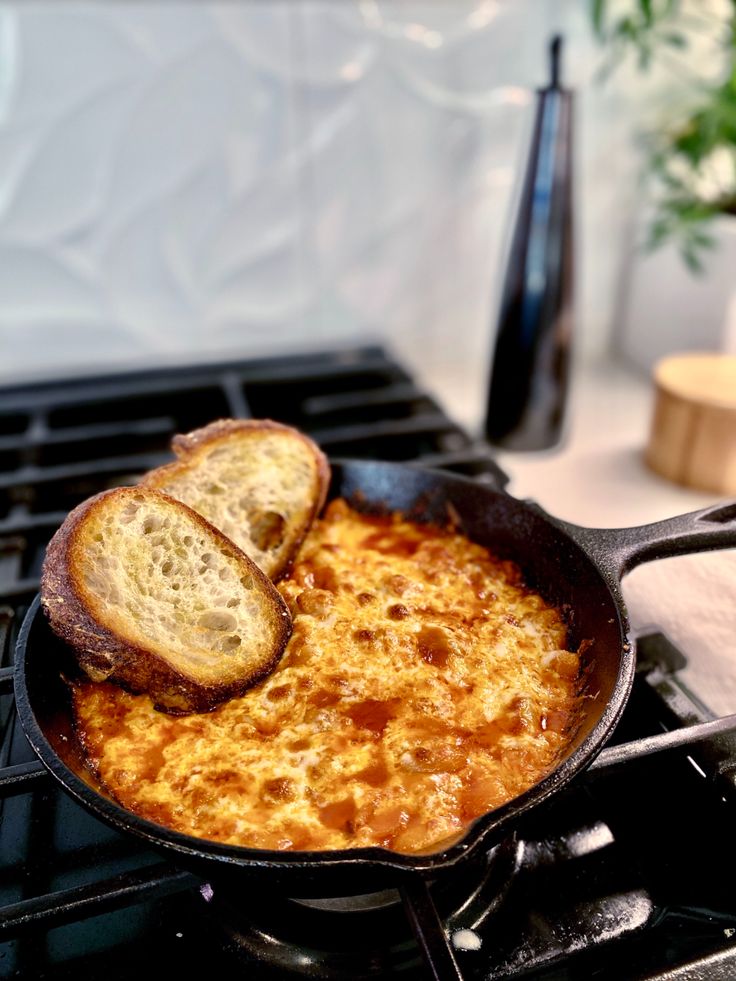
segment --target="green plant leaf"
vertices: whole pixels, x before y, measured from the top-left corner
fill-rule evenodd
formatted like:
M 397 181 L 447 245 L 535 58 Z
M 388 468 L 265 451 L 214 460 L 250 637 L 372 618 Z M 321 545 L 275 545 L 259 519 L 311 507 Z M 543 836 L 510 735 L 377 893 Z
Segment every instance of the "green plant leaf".
M 686 49 L 689 44 L 685 35 L 679 32 L 669 31 L 661 35 L 663 42 L 668 46 L 682 50 Z
M 603 38 L 605 33 L 604 28 L 604 20 L 606 0 L 592 0 L 591 7 L 591 19 L 594 31 L 599 40 Z
M 660 55 L 667 66 L 689 70 L 685 58 L 692 37 L 702 34 L 711 21 L 713 25 L 713 43 L 720 47 L 726 69 L 723 82 L 706 84 L 699 80 L 697 66 L 692 73 L 695 104 L 676 109 L 665 128 L 650 133 L 647 152 L 648 170 L 654 190 L 655 214 L 648 231 L 645 247 L 652 250 L 670 242 L 677 246 L 687 267 L 694 272 L 702 271 L 715 242 L 709 226 L 716 214 L 736 214 L 736 163 L 729 172 L 728 153 L 736 161 L 736 0 L 730 0 L 729 11 L 717 18 L 689 6 L 682 10 L 681 0 L 617 0 L 609 5 L 605 0 L 590 0 L 591 29 L 607 51 L 599 78 L 607 79 L 628 57 L 644 72 L 650 69 Z

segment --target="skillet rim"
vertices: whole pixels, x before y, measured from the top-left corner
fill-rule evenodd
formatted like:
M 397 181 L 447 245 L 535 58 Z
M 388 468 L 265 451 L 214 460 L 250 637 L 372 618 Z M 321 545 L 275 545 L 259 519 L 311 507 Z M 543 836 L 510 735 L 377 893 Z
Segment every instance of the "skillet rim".
M 427 853 L 399 853 L 379 846 L 315 851 L 276 851 L 222 843 L 181 833 L 134 814 L 86 783 L 63 761 L 46 736 L 33 707 L 27 680 L 28 640 L 35 623 L 42 616 L 39 594 L 35 597 L 21 625 L 16 646 L 14 672 L 15 699 L 19 719 L 31 747 L 52 776 L 80 805 L 118 830 L 137 836 L 153 847 L 194 859 L 245 869 L 314 872 L 361 866 L 403 873 L 431 873 L 451 868 L 483 847 L 490 847 L 524 814 L 547 799 L 588 768 L 612 734 L 628 702 L 635 671 L 635 659 L 629 640 L 629 623 L 618 582 L 568 530 L 536 503 L 520 500 L 503 489 L 466 476 L 410 463 L 339 458 L 330 461 L 332 476 L 328 501 L 339 473 L 341 488 L 349 474 L 371 469 L 398 474 L 412 474 L 440 486 L 457 485 L 509 501 L 523 513 L 529 513 L 549 524 L 556 534 L 562 535 L 596 572 L 616 612 L 620 640 L 618 669 L 611 694 L 589 733 L 571 753 L 538 782 L 505 804 L 474 819 L 449 846 Z

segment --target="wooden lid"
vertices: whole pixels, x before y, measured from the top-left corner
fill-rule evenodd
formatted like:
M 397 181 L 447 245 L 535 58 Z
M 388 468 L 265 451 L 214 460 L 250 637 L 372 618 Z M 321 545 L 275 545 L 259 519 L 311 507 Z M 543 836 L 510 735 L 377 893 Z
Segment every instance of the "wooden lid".
M 654 471 L 676 483 L 721 494 L 736 495 L 736 355 L 697 352 L 674 355 L 659 362 L 654 369 L 656 397 L 646 456 L 647 463 Z
M 654 377 L 656 384 L 671 394 L 700 405 L 720 405 L 726 407 L 736 407 L 736 355 L 721 354 L 706 352 L 675 355 L 664 359 L 655 366 Z

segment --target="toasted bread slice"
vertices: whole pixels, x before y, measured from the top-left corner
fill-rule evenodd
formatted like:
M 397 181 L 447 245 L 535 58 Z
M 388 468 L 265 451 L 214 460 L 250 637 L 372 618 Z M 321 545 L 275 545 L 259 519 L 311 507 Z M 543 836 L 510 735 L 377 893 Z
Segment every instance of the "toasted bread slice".
M 324 455 L 312 440 L 293 428 L 268 420 L 230 420 L 218 420 L 187 435 L 176 436 L 171 444 L 180 460 L 152 471 L 142 477 L 142 485 L 160 490 L 190 506 L 230 538 L 275 582 L 287 572 L 314 518 L 323 506 L 330 478 L 329 465 Z
M 110 679 L 135 692 L 148 692 L 157 708 L 176 714 L 208 711 L 226 699 L 242 692 L 276 667 L 290 634 L 291 622 L 288 610 L 272 583 L 236 545 L 189 507 L 153 489 L 120 488 L 94 496 L 72 511 L 50 542 L 42 571 L 41 601 L 54 631 L 72 647 L 82 668 L 95 681 Z

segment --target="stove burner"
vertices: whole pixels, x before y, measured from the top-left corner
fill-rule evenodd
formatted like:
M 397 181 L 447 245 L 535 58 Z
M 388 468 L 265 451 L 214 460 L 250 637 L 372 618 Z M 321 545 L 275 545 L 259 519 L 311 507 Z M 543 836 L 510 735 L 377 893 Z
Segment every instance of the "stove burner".
M 248 966 L 248 976 L 268 978 L 347 978 L 362 981 L 396 975 L 409 978 L 426 978 L 426 968 L 405 911 L 401 887 L 368 894 L 311 899 L 268 896 L 244 897 L 244 890 L 212 884 L 206 911 L 212 929 L 224 931 L 229 950 L 243 966 Z M 468 922 L 477 924 L 491 916 L 502 904 L 520 865 L 524 845 L 512 837 L 484 853 L 473 866 L 465 866 L 462 879 L 451 875 L 430 884 L 431 894 L 442 921 L 448 924 L 449 934 L 469 932 Z
M 630 869 L 607 824 L 595 819 L 584 797 L 574 803 L 581 820 L 570 827 L 569 817 L 562 815 L 559 829 L 552 813 L 545 838 L 509 839 L 494 848 L 474 870 L 474 881 L 452 879 L 430 884 L 429 891 L 463 978 L 503 979 L 553 964 L 568 956 L 644 930 L 655 917 L 655 906 L 636 869 Z M 426 978 L 426 968 L 407 916 L 407 894 L 398 889 L 366 895 L 309 900 L 274 896 L 243 898 L 243 892 L 213 886 L 207 911 L 212 927 L 224 932 L 229 953 L 255 978 L 348 978 L 364 981 L 393 975 L 414 979 Z

